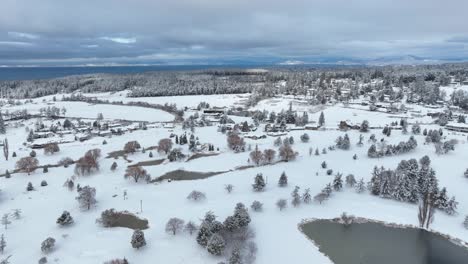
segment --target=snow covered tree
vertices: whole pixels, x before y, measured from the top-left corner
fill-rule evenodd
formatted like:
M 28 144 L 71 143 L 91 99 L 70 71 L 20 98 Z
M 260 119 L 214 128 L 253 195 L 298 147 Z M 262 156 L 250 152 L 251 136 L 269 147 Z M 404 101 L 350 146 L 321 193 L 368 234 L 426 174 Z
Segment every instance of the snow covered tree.
M 183 220 L 179 218 L 170 218 L 166 224 L 166 229 L 165 227 L 166 232 L 171 233 L 174 235 L 184 227 L 184 220 Z
M 44 154 L 53 154 L 60 151 L 60 149 L 58 143 L 52 142 L 54 143 L 49 143 L 45 144 L 44 149 Z
M 369 122 L 366 120 L 365 120 L 361 123 L 360 128 L 360 132 L 368 132 L 369 130 Z
M 51 237 L 46 238 L 41 244 L 41 251 L 44 253 L 48 253 L 52 251 L 54 249 L 55 245 L 55 239 Z
M 229 258 L 228 264 L 242 264 L 242 259 L 240 251 L 238 248 L 234 248 Z
M 283 171 L 280 177 L 278 182 L 278 186 L 283 187 L 287 186 L 288 182 L 288 179 L 286 173 Z
M 272 163 L 275 158 L 276 155 L 276 151 L 272 149 L 265 149 L 263 153 L 263 155 L 265 162 L 269 164 Z
M 305 204 L 309 204 L 312 200 L 312 197 L 310 193 L 310 188 L 306 188 L 302 196 L 302 200 Z
M 276 203 L 277 206 L 280 210 L 281 212 L 285 207 L 286 209 L 287 204 L 287 200 L 285 199 L 279 199 Z
M 143 231 L 139 230 L 135 230 L 131 238 L 131 244 L 133 248 L 138 249 L 145 246 L 146 244 L 146 242 Z
M 325 123 L 325 119 L 324 114 L 325 113 L 321 112 L 318 122 L 319 126 L 323 126 Z
M 248 213 L 247 209 L 243 203 L 237 203 L 235 207 L 233 216 L 237 219 L 237 223 L 239 224 L 239 227 L 247 227 L 251 220 L 250 216 Z
M 419 124 L 414 124 L 412 127 L 412 133 L 416 135 L 419 135 L 421 132 L 421 128 Z
M 292 197 L 291 204 L 295 207 L 299 206 L 301 202 L 301 197 L 299 193 L 300 188 L 299 186 L 295 186 L 295 187 L 292 193 L 291 194 Z
M 335 191 L 339 191 L 341 190 L 343 186 L 342 176 L 339 172 L 335 177 L 333 181 L 333 188 Z
M 96 189 L 89 186 L 84 186 L 79 190 L 78 195 L 76 198 L 79 204 L 82 209 L 90 210 L 91 207 L 97 203 L 95 196 L 96 196 Z
M 283 144 L 279 149 L 279 156 L 280 156 L 282 160 L 287 162 L 295 159 L 297 155 L 297 154 L 292 148 L 290 145 L 291 144 Z
M 260 173 L 258 174 L 257 174 L 254 180 L 254 184 L 252 184 L 253 189 L 258 192 L 263 191 L 266 185 L 265 181 L 262 174 Z
M 332 193 L 333 191 L 332 184 L 328 183 L 322 191 L 324 193 L 329 197 Z
M 346 186 L 351 188 L 355 186 L 356 182 L 355 178 L 353 174 L 348 174 L 345 179 L 346 183 Z
M 111 166 L 110 168 L 113 173 L 117 168 L 118 166 L 118 164 L 114 161 Z
M 258 201 L 254 201 L 251 205 L 252 210 L 253 210 L 257 212 L 262 211 L 263 205 L 262 203 Z
M 3 153 L 6 161 L 8 161 L 9 155 L 9 148 L 8 139 L 5 138 L 3 142 Z
M 132 154 L 136 152 L 137 150 L 141 148 L 141 146 L 139 142 L 137 141 L 129 141 L 124 145 L 124 149 L 123 149 L 125 153 Z
M 212 234 L 209 222 L 203 221 L 198 231 L 196 239 L 198 244 L 204 247 L 206 247 L 210 238 L 212 235 Z
M 455 197 L 453 197 L 449 200 L 446 210 L 445 208 L 445 212 L 449 215 L 455 215 L 457 212 L 457 207 L 458 203 L 455 199 Z
M 361 193 L 365 191 L 366 189 L 365 183 L 363 178 L 361 178 L 357 183 L 355 188 L 357 193 Z
M 324 170 L 325 169 L 327 168 L 327 164 L 324 160 L 321 164 L 321 166 Z
M 63 211 L 63 212 L 59 218 L 57 219 L 56 223 L 62 226 L 66 226 L 72 224 L 74 221 L 72 217 L 68 211 Z
M 26 190 L 29 191 L 33 191 L 34 189 L 34 188 L 31 182 L 28 182 Z
M 434 218 L 434 214 L 435 212 L 433 194 L 431 193 L 425 193 L 425 194 L 421 196 L 420 201 L 419 199 L 418 216 L 419 224 L 420 228 L 429 228 L 429 226 L 432 222 Z
M 3 233 L 0 238 L 0 253 L 3 254 L 7 244 L 6 243 Z
M 212 235 L 208 242 L 207 247 L 207 251 L 211 254 L 217 256 L 221 256 L 224 251 L 226 244 L 222 236 L 216 233 Z
M 187 232 L 191 235 L 198 229 L 197 225 L 192 221 L 188 221 L 185 226 L 184 229 Z
M 232 184 L 229 184 L 225 185 L 225 190 L 229 193 L 231 193 L 233 190 L 234 186 Z
M 308 134 L 306 133 L 305 133 L 301 135 L 300 138 L 303 143 L 305 143 L 309 142 L 310 138 Z
M 0 110 L 0 134 L 6 134 L 6 128 L 2 113 Z

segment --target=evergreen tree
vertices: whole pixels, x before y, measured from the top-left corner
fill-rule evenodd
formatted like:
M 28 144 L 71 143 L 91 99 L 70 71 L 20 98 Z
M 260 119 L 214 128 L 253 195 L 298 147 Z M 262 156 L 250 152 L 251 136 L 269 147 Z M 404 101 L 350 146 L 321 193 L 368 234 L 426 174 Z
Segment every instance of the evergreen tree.
M 237 220 L 238 223 L 240 227 L 246 227 L 250 223 L 251 219 L 248 213 L 247 209 L 243 203 L 237 203 L 237 204 L 234 211 L 234 215 L 233 215 Z
M 145 246 L 146 244 L 146 242 L 143 231 L 136 229 L 133 234 L 131 239 L 131 243 L 132 247 L 138 249 Z
M 232 252 L 228 263 L 231 264 L 242 264 L 242 260 L 240 252 L 241 251 L 237 248 L 235 248 Z
M 265 187 L 266 186 L 265 181 L 262 174 L 260 173 L 258 174 L 257 174 L 254 180 L 254 184 L 252 185 L 254 190 L 255 191 L 260 192 L 258 191 L 263 191 Z
M 225 248 L 226 244 L 223 238 L 223 237 L 218 234 L 213 234 L 209 240 L 207 246 L 207 250 L 209 253 L 213 255 L 218 256 L 222 255 L 223 252 Z
M 361 178 L 357 183 L 355 188 L 357 193 L 361 193 L 365 191 L 366 187 L 365 188 L 365 183 L 363 178 Z
M 319 126 L 323 126 L 325 123 L 325 119 L 324 114 L 325 113 L 321 112 L 318 122 Z
M 6 134 L 6 129 L 2 113 L 0 110 L 0 134 Z
M 3 233 L 0 238 L 0 253 L 3 254 L 6 247 L 6 243 Z
M 302 200 L 305 204 L 309 204 L 312 200 L 312 198 L 310 192 L 310 188 L 309 188 L 305 189 L 305 190 L 302 196 Z
M 279 179 L 278 184 L 280 187 L 284 187 L 287 186 L 288 182 L 288 180 L 287 176 L 285 172 L 282 172 L 282 173 Z
M 212 236 L 212 232 L 210 230 L 210 224 L 204 221 L 201 225 L 199 230 L 197 234 L 196 240 L 198 244 L 204 247 L 206 247 L 211 236 Z
M 295 187 L 295 188 L 291 194 L 292 198 L 291 203 L 294 207 L 297 207 L 301 202 L 301 197 L 299 193 L 299 191 L 300 187 L 296 186 Z
M 342 176 L 339 172 L 335 177 L 333 181 L 333 189 L 336 191 L 340 191 L 342 188 L 343 187 Z

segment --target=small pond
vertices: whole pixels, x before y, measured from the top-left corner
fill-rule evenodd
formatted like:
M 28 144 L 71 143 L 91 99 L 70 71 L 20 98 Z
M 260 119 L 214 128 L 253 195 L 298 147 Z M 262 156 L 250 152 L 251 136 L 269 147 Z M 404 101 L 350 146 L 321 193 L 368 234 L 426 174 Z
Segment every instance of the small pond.
M 386 226 L 382 224 L 373 222 L 361 223 L 354 223 L 346 226 L 342 224 L 328 220 L 318 220 L 303 224 L 301 227 L 306 236 L 315 242 L 321 252 L 328 256 L 335 264 L 457 264 L 468 263 L 468 250 L 451 242 L 440 235 L 423 230 L 412 228 L 399 228 Z

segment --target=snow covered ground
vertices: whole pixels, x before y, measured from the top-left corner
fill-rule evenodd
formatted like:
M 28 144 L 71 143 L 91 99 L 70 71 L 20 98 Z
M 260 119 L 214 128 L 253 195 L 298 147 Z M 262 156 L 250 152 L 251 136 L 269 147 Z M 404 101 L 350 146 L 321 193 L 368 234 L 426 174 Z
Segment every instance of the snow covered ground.
M 201 172 L 229 171 L 222 174 L 201 180 L 163 182 L 152 184 L 137 183 L 124 179 L 123 174 L 128 165 L 147 160 L 165 158 L 165 155 L 153 151 L 154 157 L 148 158 L 149 151 L 128 155 L 130 163 L 121 158 L 114 160 L 105 158 L 107 153 L 122 149 L 126 142 L 136 140 L 145 148 L 157 145 L 160 139 L 169 137 L 171 133 L 180 134 L 184 132 L 179 124 L 173 129 L 151 128 L 106 138 L 96 137 L 84 142 L 73 142 L 60 145 L 61 151 L 50 156 L 37 149 L 39 164 L 54 164 L 63 157 L 80 158 L 88 149 L 101 148 L 103 155 L 100 160 L 100 172 L 87 176 L 78 176 L 76 182 L 82 186 L 89 185 L 97 189 L 97 205 L 89 211 L 81 211 L 76 200 L 76 192 L 63 187 L 64 182 L 74 175 L 73 167 L 50 168 L 48 174 L 38 170 L 30 175 L 16 172 L 10 179 L 0 177 L 0 215 L 12 213 L 14 209 L 22 209 L 22 217 L 1 230 L 8 242 L 4 255 L 11 255 L 11 263 L 35 263 L 44 255 L 40 249 L 40 243 L 49 236 L 56 238 L 56 249 L 47 255 L 50 263 L 102 263 L 109 259 L 126 257 L 132 263 L 174 263 L 213 264 L 224 261 L 224 257 L 214 257 L 196 243 L 195 237 L 184 233 L 173 236 L 164 232 L 166 221 L 173 216 L 198 222 L 207 211 L 213 211 L 221 222 L 232 212 L 236 203 L 242 202 L 248 206 L 256 199 L 264 204 L 263 212 L 250 212 L 258 250 L 256 263 L 332 263 L 297 229 L 300 221 L 307 218 L 334 218 L 345 212 L 362 217 L 404 224 L 417 225 L 417 206 L 376 197 L 368 193 L 358 194 L 352 189 L 344 188 L 322 204 L 312 203 L 294 208 L 289 204 L 285 210 L 279 211 L 274 203 L 281 198 L 290 199 L 292 190 L 298 185 L 302 190 L 310 188 L 313 196 L 334 179 L 319 165 L 325 160 L 330 168 L 345 175 L 352 173 L 358 179 L 369 180 L 374 165 L 394 169 L 402 159 L 419 158 L 426 154 L 430 157 L 441 187 L 446 187 L 450 195 L 455 195 L 459 203 L 458 214 L 452 217 L 437 211 L 432 229 L 468 241 L 468 231 L 461 226 L 468 208 L 467 181 L 463 174 L 468 165 L 468 147 L 466 134 L 445 131 L 446 137 L 459 139 L 456 150 L 442 157 L 435 154 L 433 145 L 424 144 L 424 135 L 415 135 L 419 147 L 414 152 L 380 159 L 369 159 L 367 155 L 369 135 L 374 132 L 379 140 L 383 136 L 380 129 L 365 133 L 364 147 L 356 147 L 360 133 L 356 131 L 348 131 L 352 147 L 349 151 L 335 150 L 319 156 L 309 155 L 309 148 L 322 149 L 334 144 L 336 138 L 345 133 L 336 129 L 339 122 L 345 119 L 357 124 L 367 119 L 371 125 L 384 125 L 400 119 L 388 114 L 335 105 L 319 109 L 301 104 L 293 104 L 293 108 L 309 112 L 310 121 L 317 121 L 321 111 L 325 114 L 327 130 L 309 131 L 310 141 L 302 144 L 299 138 L 304 131 L 288 132 L 296 139 L 293 147 L 299 154 L 297 160 L 235 171 L 236 167 L 250 165 L 248 152 L 234 153 L 228 149 L 225 135 L 217 131 L 217 126 L 196 128 L 195 133 L 201 143 L 210 143 L 219 149 L 220 155 L 200 158 L 187 162 L 165 162 L 161 165 L 144 167 L 153 178 L 178 169 Z M 67 108 L 67 117 L 95 118 L 100 111 L 106 119 L 122 119 L 152 121 L 171 121 L 173 116 L 163 111 L 129 106 L 97 105 L 75 102 L 52 102 L 48 96 L 45 102 L 40 99 L 34 100 L 36 104 L 8 107 L 8 111 L 27 108 L 31 113 L 47 105 Z M 103 228 L 95 222 L 102 211 L 111 208 L 131 211 L 148 220 L 150 228 L 145 231 L 147 246 L 139 250 L 133 249 L 129 243 L 133 230 L 125 228 Z M 148 103 L 175 103 L 179 106 L 195 107 L 201 100 L 217 106 L 232 106 L 243 100 L 244 95 L 215 95 L 211 96 L 193 96 L 144 98 Z M 18 157 L 0 161 L 1 174 L 6 169 L 13 171 L 17 160 L 28 155 L 31 150 L 23 145 L 27 136 L 24 126 L 9 127 L 5 136 L 10 141 L 10 153 L 15 151 Z M 258 104 L 255 108 L 279 111 L 288 107 L 288 101 L 269 99 Z M 63 210 L 68 210 L 76 221 L 71 227 L 60 227 L 55 222 Z M 267 180 L 265 192 L 252 192 L 252 185 L 256 173 L 263 173 Z M 247 143 L 260 149 L 273 148 L 273 136 L 258 140 L 246 139 Z M 207 199 L 199 203 L 190 201 L 185 198 L 193 189 L 206 193 Z M 394 130 L 386 141 L 395 144 L 410 137 Z M 408 121 L 423 123 L 422 128 L 440 128 L 424 116 Z M 119 94 L 97 96 L 103 99 L 143 101 L 143 98 L 126 98 Z M 277 187 L 277 181 L 283 170 L 289 176 L 289 185 L 285 188 Z M 228 195 L 224 189 L 225 184 L 234 184 L 234 191 Z M 33 183 L 35 191 L 26 191 L 27 182 Z M 114 161 L 119 165 L 114 173 L 109 168 Z M 47 180 L 48 186 L 40 187 L 41 180 Z M 128 200 L 122 197 L 124 190 L 128 192 Z M 35 120 L 29 120 L 26 125 L 32 126 Z M 186 144 L 182 151 L 189 153 Z M 277 250 L 286 245 L 288 250 Z M 140 213 L 140 200 L 144 209 Z M 352 160 L 355 153 L 359 159 Z M 105 138 L 107 145 L 101 144 Z

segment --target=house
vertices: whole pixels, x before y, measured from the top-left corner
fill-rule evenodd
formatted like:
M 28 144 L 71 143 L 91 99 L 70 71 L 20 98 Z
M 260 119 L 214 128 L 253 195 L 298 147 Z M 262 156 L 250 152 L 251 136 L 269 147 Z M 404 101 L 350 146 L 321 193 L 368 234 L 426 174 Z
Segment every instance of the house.
M 450 123 L 448 124 L 444 127 L 448 130 L 459 132 L 461 132 L 468 133 L 468 124 L 462 123 Z
M 356 125 L 350 124 L 346 121 L 340 121 L 339 125 L 339 129 L 341 130 L 345 130 L 352 129 L 358 130 L 360 129 L 360 125 Z

